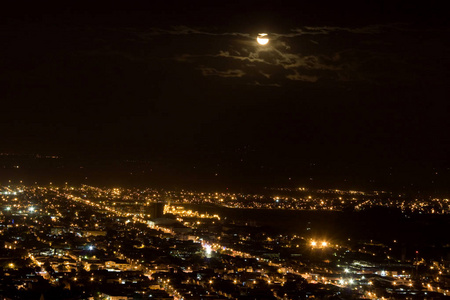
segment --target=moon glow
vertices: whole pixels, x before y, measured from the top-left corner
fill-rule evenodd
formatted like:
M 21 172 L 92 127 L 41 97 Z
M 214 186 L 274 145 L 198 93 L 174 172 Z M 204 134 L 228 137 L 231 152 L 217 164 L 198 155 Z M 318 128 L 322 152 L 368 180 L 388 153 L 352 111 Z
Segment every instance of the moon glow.
M 266 45 L 269 41 L 268 34 L 266 33 L 259 33 L 256 40 L 257 40 L 258 44 L 262 45 Z

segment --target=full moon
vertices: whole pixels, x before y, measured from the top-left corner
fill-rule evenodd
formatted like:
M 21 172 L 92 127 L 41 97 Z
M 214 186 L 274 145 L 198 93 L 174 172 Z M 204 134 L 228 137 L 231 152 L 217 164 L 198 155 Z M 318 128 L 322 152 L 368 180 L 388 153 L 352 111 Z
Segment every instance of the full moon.
M 266 45 L 269 41 L 268 34 L 266 33 L 259 33 L 257 37 L 257 42 L 261 45 Z

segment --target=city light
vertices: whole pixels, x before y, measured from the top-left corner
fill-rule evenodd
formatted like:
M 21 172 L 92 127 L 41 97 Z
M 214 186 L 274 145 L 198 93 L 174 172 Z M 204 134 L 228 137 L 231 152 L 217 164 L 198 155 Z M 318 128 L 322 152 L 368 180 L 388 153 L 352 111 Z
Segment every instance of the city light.
M 220 290 L 223 280 L 228 280 L 240 289 L 259 287 L 268 291 L 275 287 L 284 286 L 291 280 L 306 281 L 309 285 L 324 284 L 324 290 L 330 291 L 336 288 L 348 288 L 353 293 L 367 295 L 373 288 L 373 274 L 381 275 L 397 289 L 412 290 L 411 271 L 404 264 L 399 271 L 385 270 L 385 264 L 379 262 L 394 256 L 393 247 L 379 241 L 365 240 L 348 243 L 347 239 L 326 239 L 330 234 L 307 236 L 303 234 L 260 232 L 253 234 L 259 227 L 243 223 L 235 224 L 217 214 L 196 210 L 194 205 L 189 206 L 178 203 L 167 204 L 163 207 L 172 219 L 166 218 L 167 224 L 158 224 L 143 213 L 150 197 L 154 198 L 154 190 L 149 196 L 141 191 L 120 189 L 113 192 L 107 188 L 85 187 L 77 189 L 67 188 L 58 194 L 57 187 L 36 190 L 24 188 L 24 198 L 5 195 L 3 217 L 6 225 L 0 229 L 4 235 L 6 231 L 11 237 L 4 241 L 4 250 L 12 253 L 24 249 L 23 239 L 16 232 L 26 232 L 43 248 L 27 249 L 28 266 L 33 268 L 45 265 L 47 271 L 37 270 L 37 274 L 50 282 L 54 282 L 55 273 L 76 285 L 89 286 L 108 284 L 122 285 L 141 282 L 141 278 L 147 278 L 159 284 L 158 288 L 174 295 L 176 299 L 187 298 L 197 290 L 205 289 L 212 295 Z M 440 262 L 421 259 L 420 263 L 433 281 L 422 281 L 422 286 L 430 291 L 445 291 L 439 289 L 444 277 L 449 274 L 448 269 Z M 178 272 L 198 274 L 195 280 L 187 278 L 186 285 L 199 286 L 188 291 L 177 287 L 176 278 Z M 180 198 L 186 199 L 189 195 L 214 199 L 225 199 L 217 205 L 228 202 L 226 194 L 197 194 L 186 191 Z M 146 254 L 151 252 L 161 255 L 166 253 L 174 258 L 173 262 L 147 260 Z M 293 259 L 278 257 L 277 252 L 281 249 L 292 255 Z M 34 193 L 42 194 L 31 206 L 29 200 Z M 203 272 L 219 262 L 223 267 L 214 267 L 214 273 Z M 127 277 L 130 270 L 143 277 Z M 31 207 L 35 208 L 40 214 L 27 214 Z M 7 268 L 17 270 L 19 266 L 7 263 Z M 367 261 L 353 258 L 365 254 Z M 289 297 L 277 294 L 276 289 L 272 291 L 278 298 Z M 308 257 L 312 261 L 296 259 L 301 256 Z M 109 235 L 110 228 L 115 228 L 115 235 Z M 196 257 L 195 264 L 191 264 L 191 257 Z M 287 198 L 279 196 L 280 204 Z M 5 211 L 9 207 L 13 210 L 12 214 Z M 135 195 L 123 199 L 124 195 Z M 369 298 L 375 299 L 373 292 Z M 411 263 L 414 269 L 416 260 Z M 168 197 L 162 194 L 158 197 Z
M 324 248 L 328 246 L 328 242 L 326 241 L 324 241 L 318 242 L 314 240 L 310 242 L 310 245 L 313 247 L 317 247 Z
M 212 252 L 212 248 L 209 244 L 205 244 L 204 247 L 206 256 L 209 257 L 211 256 Z

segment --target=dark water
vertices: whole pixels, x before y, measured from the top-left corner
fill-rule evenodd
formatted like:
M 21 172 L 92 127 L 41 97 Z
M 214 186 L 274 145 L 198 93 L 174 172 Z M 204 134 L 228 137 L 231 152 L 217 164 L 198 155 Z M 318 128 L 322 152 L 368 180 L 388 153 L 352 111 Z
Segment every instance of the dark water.
M 348 240 L 348 238 L 358 240 L 372 240 L 392 244 L 402 245 L 415 248 L 450 246 L 450 215 L 403 214 L 398 210 L 379 208 L 356 212 L 318 211 L 306 211 L 255 209 L 233 209 L 210 205 L 187 205 L 185 207 L 212 214 L 218 214 L 223 218 L 239 222 L 252 222 L 258 225 L 272 227 L 285 232 L 300 234 L 306 237 L 321 237 L 333 240 Z

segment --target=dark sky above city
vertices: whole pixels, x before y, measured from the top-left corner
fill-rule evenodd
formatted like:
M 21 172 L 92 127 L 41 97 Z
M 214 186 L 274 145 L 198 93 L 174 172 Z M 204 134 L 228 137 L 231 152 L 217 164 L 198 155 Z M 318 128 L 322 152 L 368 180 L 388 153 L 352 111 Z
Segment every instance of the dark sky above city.
M 349 180 L 359 184 L 383 179 L 394 184 L 422 184 L 438 188 L 448 186 L 450 141 L 448 112 L 449 70 L 449 28 L 445 10 L 440 2 L 372 1 L 347 2 L 327 1 L 298 1 L 295 5 L 276 1 L 217 2 L 143 1 L 120 5 L 107 4 L 94 7 L 82 2 L 74 1 L 62 4 L 29 6 L 17 1 L 13 10 L 3 10 L 0 27 L 0 90 L 2 101 L 0 128 L 2 135 L 1 151 L 11 153 L 44 153 L 90 160 L 135 160 L 167 166 L 166 178 L 195 177 L 207 183 L 210 177 L 227 183 L 302 184 L 318 179 L 334 186 Z M 269 33 L 270 41 L 266 47 L 256 44 L 256 35 L 262 32 Z

